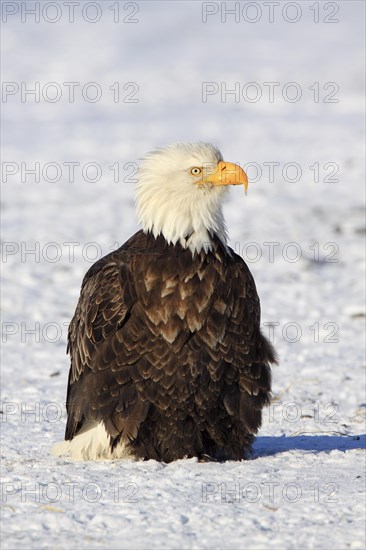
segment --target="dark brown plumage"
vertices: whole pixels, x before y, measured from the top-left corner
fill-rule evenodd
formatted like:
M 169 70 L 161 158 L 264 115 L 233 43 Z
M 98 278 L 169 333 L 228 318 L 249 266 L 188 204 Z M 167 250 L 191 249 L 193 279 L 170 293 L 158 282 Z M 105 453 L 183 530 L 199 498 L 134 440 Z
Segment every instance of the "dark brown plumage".
M 268 403 L 271 389 L 270 363 L 276 362 L 272 346 L 260 332 L 260 305 L 253 278 L 243 259 L 226 247 L 214 236 L 212 251 L 195 253 L 177 244 L 168 244 L 161 234 L 156 238 L 149 232 L 139 231 L 120 248 L 100 260 L 91 267 L 84 278 L 79 302 L 69 328 L 68 345 L 71 361 L 67 398 L 68 416 L 65 439 L 70 440 L 89 426 L 103 422 L 108 435 L 111 450 L 123 444 L 133 457 L 169 462 L 180 458 L 206 455 L 219 459 L 242 459 L 261 424 L 262 407 Z

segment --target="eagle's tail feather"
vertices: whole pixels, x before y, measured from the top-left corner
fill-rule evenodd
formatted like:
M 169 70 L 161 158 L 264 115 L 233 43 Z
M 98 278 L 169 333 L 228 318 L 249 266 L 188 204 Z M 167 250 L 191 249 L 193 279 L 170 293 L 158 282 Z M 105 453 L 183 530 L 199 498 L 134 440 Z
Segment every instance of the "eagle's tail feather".
M 133 459 L 133 454 L 123 441 L 113 447 L 111 443 L 111 439 L 106 430 L 103 422 L 87 424 L 73 439 L 60 442 L 55 444 L 52 449 L 53 456 L 67 456 L 74 460 L 92 460 L 115 459 Z

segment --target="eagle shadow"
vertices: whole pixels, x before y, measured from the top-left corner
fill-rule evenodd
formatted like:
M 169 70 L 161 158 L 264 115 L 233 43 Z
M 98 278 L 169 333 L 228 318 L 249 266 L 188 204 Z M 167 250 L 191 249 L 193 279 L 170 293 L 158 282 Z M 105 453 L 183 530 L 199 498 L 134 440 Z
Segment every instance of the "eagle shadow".
M 261 436 L 257 437 L 253 446 L 253 453 L 252 458 L 257 458 L 265 456 L 271 456 L 290 451 L 299 450 L 312 453 L 327 452 L 337 450 L 343 452 L 356 449 L 365 449 L 366 445 L 366 434 L 361 435 L 346 436 L 336 435 L 301 435 L 288 437 L 284 435 L 279 437 Z

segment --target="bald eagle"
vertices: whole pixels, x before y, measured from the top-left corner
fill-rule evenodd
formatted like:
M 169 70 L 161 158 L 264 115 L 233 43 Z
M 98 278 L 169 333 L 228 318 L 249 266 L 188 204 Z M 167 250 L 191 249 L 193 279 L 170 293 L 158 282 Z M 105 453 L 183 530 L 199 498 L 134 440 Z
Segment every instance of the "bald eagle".
M 222 202 L 229 185 L 248 185 L 247 175 L 238 165 L 226 162 L 217 148 L 207 143 L 185 144 L 179 143 L 150 153 L 142 161 L 137 188 L 137 213 L 142 228 L 121 247 L 96 262 L 85 275 L 77 307 L 68 331 L 68 350 L 71 360 L 67 392 L 67 421 L 65 441 L 54 446 L 54 454 L 84 460 L 115 458 L 152 459 L 168 462 L 187 457 L 220 460 L 239 460 L 245 457 L 261 424 L 262 407 L 269 402 L 271 385 L 270 364 L 276 361 L 274 349 L 260 331 L 260 304 L 253 278 L 245 262 L 228 246 L 226 229 L 222 211 Z

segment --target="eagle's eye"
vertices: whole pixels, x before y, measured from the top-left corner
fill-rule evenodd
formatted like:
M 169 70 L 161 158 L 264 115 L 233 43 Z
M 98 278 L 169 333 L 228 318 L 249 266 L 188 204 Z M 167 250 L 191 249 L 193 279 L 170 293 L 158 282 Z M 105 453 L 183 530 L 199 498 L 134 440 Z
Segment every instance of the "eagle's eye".
M 190 173 L 195 176 L 200 175 L 202 171 L 202 169 L 198 167 L 193 167 L 192 169 L 191 167 Z

